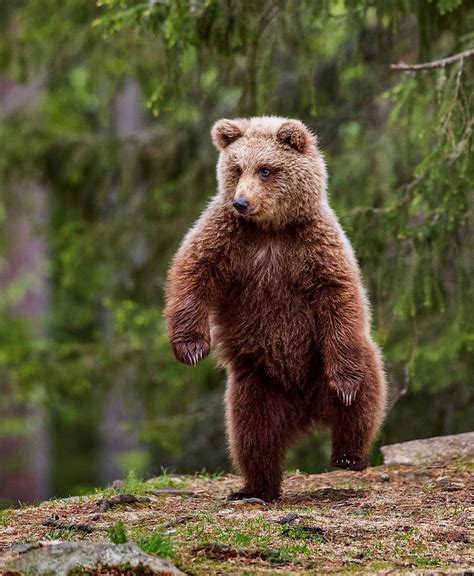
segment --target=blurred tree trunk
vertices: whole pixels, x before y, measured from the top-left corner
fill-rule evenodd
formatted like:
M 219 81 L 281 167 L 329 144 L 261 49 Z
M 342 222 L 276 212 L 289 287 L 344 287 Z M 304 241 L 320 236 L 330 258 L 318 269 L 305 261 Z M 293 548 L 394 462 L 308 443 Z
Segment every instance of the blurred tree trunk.
M 124 477 L 129 469 L 141 470 L 146 463 L 146 453 L 139 439 L 139 427 L 143 417 L 143 402 L 136 385 L 136 366 L 132 363 L 121 366 L 114 382 L 107 395 L 100 427 L 100 456 L 99 466 L 101 483 L 108 483 L 116 479 Z M 121 214 L 125 221 L 136 205 L 140 202 L 142 193 L 139 184 L 139 176 L 137 169 L 136 146 L 131 140 L 143 127 L 143 105 L 140 87 L 135 80 L 127 78 L 121 91 L 115 99 L 113 113 L 115 135 L 122 143 L 122 177 L 118 188 L 112 191 L 110 202 L 110 214 Z M 112 320 L 108 310 L 104 310 L 103 319 L 104 338 L 112 344 L 113 336 Z M 141 260 L 140 249 L 140 231 L 137 231 L 136 246 L 131 241 L 129 258 Z M 112 279 L 111 290 L 122 287 L 127 288 L 130 279 L 119 277 Z
M 2 184 L 2 200 L 8 204 L 7 221 L 4 231 L 4 257 L 0 271 L 0 291 L 5 293 L 7 288 L 15 284 L 21 286 L 19 299 L 10 304 L 5 312 L 15 321 L 24 321 L 27 335 L 33 339 L 47 337 L 47 318 L 50 307 L 49 288 L 47 273 L 48 248 L 44 233 L 48 225 L 48 190 L 38 182 L 26 180 Z M 50 476 L 50 437 L 44 408 L 37 404 L 26 402 L 19 398 L 9 379 L 8 370 L 3 370 L 0 375 L 0 418 L 2 422 L 0 440 L 0 501 L 30 501 L 44 499 L 51 495 Z M 37 79 L 23 86 L 9 79 L 0 80 L 0 115 L 7 115 L 32 104 L 39 96 L 41 81 Z

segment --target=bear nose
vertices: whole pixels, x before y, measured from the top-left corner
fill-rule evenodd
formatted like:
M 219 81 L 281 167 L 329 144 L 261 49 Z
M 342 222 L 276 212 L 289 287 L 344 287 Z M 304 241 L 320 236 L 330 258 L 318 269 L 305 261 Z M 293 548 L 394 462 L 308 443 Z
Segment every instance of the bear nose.
M 233 200 L 233 206 L 239 213 L 243 213 L 248 210 L 249 204 L 248 200 L 242 197 L 239 197 Z

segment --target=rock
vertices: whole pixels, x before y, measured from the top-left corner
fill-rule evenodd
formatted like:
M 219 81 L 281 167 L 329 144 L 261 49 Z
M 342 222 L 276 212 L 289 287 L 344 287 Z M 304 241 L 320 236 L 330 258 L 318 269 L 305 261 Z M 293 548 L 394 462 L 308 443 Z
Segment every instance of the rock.
M 165 576 L 185 575 L 170 562 L 143 552 L 138 546 L 132 543 L 120 544 L 115 544 L 107 542 L 68 542 L 50 541 L 12 547 L 0 556 L 0 574 L 6 572 L 36 576 L 67 576 L 71 571 L 83 574 L 99 568 L 116 569 L 123 568 L 126 574 L 144 575 L 148 576 L 157 575 Z
M 296 513 L 290 513 L 275 521 L 278 523 L 284 525 L 288 525 L 290 524 L 299 518 L 300 518 L 300 515 Z
M 100 512 L 105 512 L 114 507 L 118 505 L 124 504 L 149 503 L 151 498 L 145 497 L 135 496 L 134 494 L 123 493 L 109 498 L 104 498 L 96 502 Z
M 474 432 L 471 432 L 462 434 L 417 440 L 380 447 L 384 457 L 384 464 L 398 464 L 423 465 L 438 462 L 463 458 L 470 458 L 474 457 Z
M 265 501 L 259 498 L 253 497 L 248 498 L 244 498 L 237 500 L 226 500 L 223 506 L 229 506 L 239 508 L 265 508 L 269 505 Z

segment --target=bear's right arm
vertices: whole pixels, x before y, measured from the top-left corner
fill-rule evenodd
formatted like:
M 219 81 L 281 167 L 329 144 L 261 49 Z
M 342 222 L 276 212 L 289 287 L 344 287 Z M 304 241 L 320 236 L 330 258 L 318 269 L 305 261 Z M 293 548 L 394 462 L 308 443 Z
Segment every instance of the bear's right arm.
M 210 348 L 209 310 L 218 289 L 219 264 L 225 251 L 228 239 L 232 237 L 227 230 L 228 225 L 218 207 L 210 206 L 202 215 L 184 239 L 171 264 L 166 285 L 166 294 L 165 315 L 170 342 L 175 356 L 179 361 L 189 365 L 194 365 L 207 356 Z

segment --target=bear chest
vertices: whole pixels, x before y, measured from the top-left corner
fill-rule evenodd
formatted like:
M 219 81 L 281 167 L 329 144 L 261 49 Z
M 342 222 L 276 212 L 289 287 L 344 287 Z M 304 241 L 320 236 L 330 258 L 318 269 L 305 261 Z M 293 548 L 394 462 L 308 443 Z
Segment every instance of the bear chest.
M 287 246 L 282 246 L 277 243 L 269 242 L 244 247 L 239 252 L 235 259 L 223 291 L 224 305 L 228 313 L 237 320 L 244 316 L 253 318 L 256 324 L 263 320 L 268 329 L 278 323 L 285 322 L 292 325 L 307 318 L 310 305 L 311 282 L 309 278 L 310 274 L 301 263 L 300 255 L 293 251 L 289 251 Z M 233 311 L 228 311 L 230 305 Z
M 259 358 L 270 375 L 284 382 L 301 382 L 305 380 L 314 349 L 315 335 L 315 319 L 308 287 L 309 272 L 302 264 L 301 255 L 289 252 L 287 247 L 269 243 L 243 248 L 236 259 L 227 285 L 223 291 L 223 298 L 216 310 L 214 339 L 221 344 L 224 359 L 228 362 L 237 355 L 248 355 Z
M 264 298 L 291 299 L 291 297 L 303 297 L 308 290 L 309 282 L 309 274 L 302 261 L 302 257 L 297 250 L 292 250 L 282 242 L 269 241 L 246 247 L 239 251 L 232 268 L 231 281 L 234 286 L 239 286 L 241 291 L 252 294 L 253 298 Z

